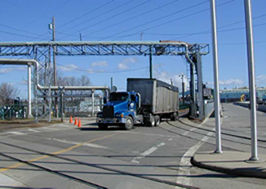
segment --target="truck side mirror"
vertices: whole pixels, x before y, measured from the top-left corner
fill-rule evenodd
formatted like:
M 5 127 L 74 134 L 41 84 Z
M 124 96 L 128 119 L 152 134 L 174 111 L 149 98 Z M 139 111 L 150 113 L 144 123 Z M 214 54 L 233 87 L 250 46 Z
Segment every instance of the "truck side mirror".
M 108 103 L 107 102 L 107 98 L 105 96 L 103 99 L 104 104 Z

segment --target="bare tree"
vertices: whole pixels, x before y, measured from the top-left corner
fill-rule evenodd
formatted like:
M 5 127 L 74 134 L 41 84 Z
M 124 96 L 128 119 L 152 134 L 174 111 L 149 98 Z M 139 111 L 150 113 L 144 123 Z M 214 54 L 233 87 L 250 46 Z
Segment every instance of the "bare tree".
M 58 76 L 57 81 L 58 85 L 65 86 L 87 86 L 91 84 L 90 79 L 89 80 L 88 76 L 83 75 L 79 78 L 73 77 L 66 77 Z
M 11 85 L 12 84 L 6 83 L 2 83 L 0 86 L 0 102 L 2 105 L 5 104 L 9 104 L 12 100 L 13 99 L 17 96 L 18 96 L 18 89 Z

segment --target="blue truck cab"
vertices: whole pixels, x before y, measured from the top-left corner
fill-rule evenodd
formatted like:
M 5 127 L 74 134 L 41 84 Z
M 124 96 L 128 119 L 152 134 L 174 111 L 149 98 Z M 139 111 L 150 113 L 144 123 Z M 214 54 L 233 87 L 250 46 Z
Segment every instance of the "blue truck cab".
M 109 100 L 105 103 L 103 107 L 103 111 L 98 113 L 96 122 L 97 122 L 99 128 L 102 129 L 107 129 L 108 127 L 109 126 L 114 125 L 118 125 L 124 127 L 124 129 L 128 130 L 133 128 L 134 124 L 138 122 L 137 118 L 137 114 L 138 110 L 140 107 L 140 94 L 137 93 L 133 91 L 134 92 L 114 92 L 110 93 Z

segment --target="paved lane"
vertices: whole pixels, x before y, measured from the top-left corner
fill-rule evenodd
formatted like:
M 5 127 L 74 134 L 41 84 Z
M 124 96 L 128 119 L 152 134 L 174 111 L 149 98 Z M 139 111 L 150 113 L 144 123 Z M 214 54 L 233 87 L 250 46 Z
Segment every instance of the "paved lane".
M 202 125 L 192 123 L 186 119 L 174 122 L 164 122 L 158 127 L 153 128 L 147 127 L 137 127 L 133 130 L 126 131 L 115 128 L 107 130 L 98 130 L 95 124 L 88 120 L 82 120 L 83 126 L 80 130 L 69 124 L 62 124 L 46 127 L 30 129 L 17 129 L 0 133 L 0 147 L 1 151 L 0 158 L 1 165 L 0 172 L 1 178 L 10 178 L 15 186 L 25 186 L 35 188 L 138 188 L 211 188 L 222 188 L 227 187 L 232 188 L 262 188 L 266 183 L 258 179 L 251 179 L 237 178 L 214 172 L 192 167 L 190 163 L 190 158 L 197 150 L 214 150 L 215 139 L 214 134 L 214 119 L 212 118 Z M 226 103 L 222 127 L 223 135 L 223 149 L 249 150 L 248 129 L 248 110 Z M 260 126 L 264 122 L 265 114 L 259 114 L 260 139 L 265 140 L 265 127 Z M 261 152 L 265 151 L 266 147 L 265 142 L 259 142 Z M 0 188 L 6 186 L 4 182 L 0 182 Z

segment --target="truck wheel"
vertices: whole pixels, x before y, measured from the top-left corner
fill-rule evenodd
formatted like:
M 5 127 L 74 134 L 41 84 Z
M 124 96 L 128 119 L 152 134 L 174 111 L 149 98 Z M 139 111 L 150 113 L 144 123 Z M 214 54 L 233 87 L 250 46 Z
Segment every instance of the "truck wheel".
M 153 115 L 150 115 L 149 126 L 154 127 L 156 125 L 155 118 Z
M 160 124 L 160 120 L 161 122 L 160 118 L 161 117 L 157 115 L 156 117 L 155 115 L 155 126 L 159 126 Z
M 176 121 L 177 117 L 177 115 L 178 114 L 174 113 L 173 114 L 172 113 L 170 117 L 171 121 Z
M 102 130 L 106 130 L 108 127 L 108 125 L 104 124 L 98 124 L 98 128 Z
M 133 119 L 129 116 L 127 117 L 126 118 L 125 124 L 124 127 L 127 131 L 128 130 L 133 129 L 134 125 Z

